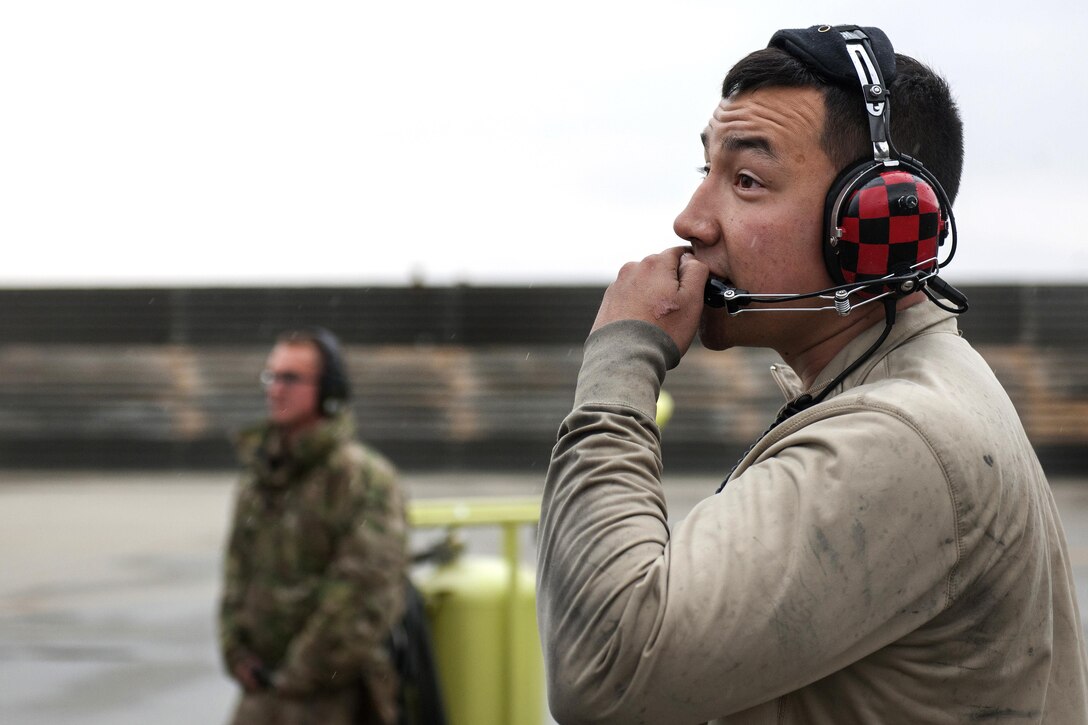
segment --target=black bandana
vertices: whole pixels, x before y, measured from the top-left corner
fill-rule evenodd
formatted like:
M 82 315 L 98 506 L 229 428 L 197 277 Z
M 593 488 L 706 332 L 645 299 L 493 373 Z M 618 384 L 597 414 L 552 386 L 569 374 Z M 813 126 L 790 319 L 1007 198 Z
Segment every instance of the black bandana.
M 772 37 L 768 45 L 785 51 L 831 83 L 853 87 L 858 86 L 858 75 L 846 49 L 846 43 L 839 31 L 860 30 L 868 37 L 882 74 L 885 85 L 890 86 L 895 79 L 896 65 L 894 49 L 886 34 L 878 28 L 849 25 L 832 26 L 820 25 L 802 29 L 785 29 L 777 31 Z

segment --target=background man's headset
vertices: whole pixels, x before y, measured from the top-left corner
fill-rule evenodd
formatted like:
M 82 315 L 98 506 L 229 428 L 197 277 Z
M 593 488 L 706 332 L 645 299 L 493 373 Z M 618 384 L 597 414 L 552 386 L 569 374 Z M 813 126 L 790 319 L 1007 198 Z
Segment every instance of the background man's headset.
M 335 415 L 342 410 L 350 397 L 350 387 L 345 363 L 338 340 L 333 333 L 323 327 L 314 327 L 306 330 L 319 351 L 322 364 L 322 372 L 319 380 L 318 399 L 319 411 L 326 417 Z
M 938 271 L 950 262 L 956 251 L 956 230 L 950 202 L 938 179 L 917 160 L 897 151 L 889 136 L 891 100 L 886 81 L 895 79 L 896 65 L 894 49 L 882 29 L 871 27 L 821 25 L 803 29 L 780 30 L 773 35 L 768 45 L 787 52 L 830 83 L 845 85 L 860 83 L 872 144 L 872 155 L 840 172 L 826 196 L 823 247 L 824 264 L 836 286 L 810 293 L 750 293 L 712 277 L 706 284 L 704 303 L 734 315 L 746 312 L 806 312 L 832 310 L 845 317 L 856 307 L 880 299 L 885 303 L 886 327 L 877 341 L 817 395 L 803 395 L 785 408 L 786 417 L 823 400 L 841 381 L 872 355 L 888 335 L 895 320 L 895 301 L 919 290 L 941 308 L 957 314 L 968 310 L 967 297 L 938 277 Z M 831 303 L 822 307 L 748 307 L 749 303 L 779 304 L 818 297 Z M 943 262 L 938 260 L 938 249 L 950 238 L 948 254 Z M 948 305 L 938 300 L 938 294 L 953 304 Z

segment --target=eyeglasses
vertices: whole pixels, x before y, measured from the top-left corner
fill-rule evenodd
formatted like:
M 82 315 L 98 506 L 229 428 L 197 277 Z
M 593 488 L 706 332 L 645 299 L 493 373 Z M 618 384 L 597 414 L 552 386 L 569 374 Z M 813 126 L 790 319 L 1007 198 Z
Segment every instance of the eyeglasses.
M 308 378 L 298 373 L 290 371 L 282 372 L 277 372 L 270 370 L 264 370 L 260 375 L 260 383 L 266 388 L 270 387 L 277 382 L 287 387 L 304 384 L 311 384 L 315 382 L 313 378 Z

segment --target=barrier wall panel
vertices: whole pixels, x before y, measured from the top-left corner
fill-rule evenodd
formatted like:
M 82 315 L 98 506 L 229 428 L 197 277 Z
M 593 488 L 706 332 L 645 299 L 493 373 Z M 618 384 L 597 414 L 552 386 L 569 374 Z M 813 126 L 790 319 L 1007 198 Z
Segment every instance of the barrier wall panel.
M 583 342 L 604 288 L 453 288 L 76 290 L 0 290 L 0 298 L 13 310 L 0 325 L 0 466 L 107 467 L 234 466 L 229 441 L 233 433 L 263 416 L 263 401 L 257 377 L 276 331 L 315 322 L 333 328 L 344 340 L 360 433 L 407 468 L 544 467 L 558 426 L 571 407 Z M 974 307 L 961 318 L 961 328 L 1003 381 L 1046 466 L 1082 465 L 1088 446 L 1088 288 L 1068 286 L 1017 288 L 992 286 L 965 289 Z M 677 409 L 663 436 L 667 465 L 688 470 L 725 471 L 769 422 L 783 401 L 767 370 L 778 358 L 770 350 L 707 351 L 696 344 L 665 382 Z

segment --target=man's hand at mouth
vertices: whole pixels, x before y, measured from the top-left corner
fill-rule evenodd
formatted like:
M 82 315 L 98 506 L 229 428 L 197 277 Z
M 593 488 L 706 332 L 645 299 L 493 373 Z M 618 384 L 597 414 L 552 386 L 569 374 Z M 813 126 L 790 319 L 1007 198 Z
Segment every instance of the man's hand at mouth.
M 703 308 L 704 290 L 709 271 L 706 265 L 696 260 L 689 246 L 671 248 L 637 262 L 628 263 L 622 267 L 616 279 L 607 290 L 592 329 L 594 331 L 612 322 L 631 319 L 644 321 L 658 326 L 670 336 L 682 354 L 686 353 L 696 333 Z

